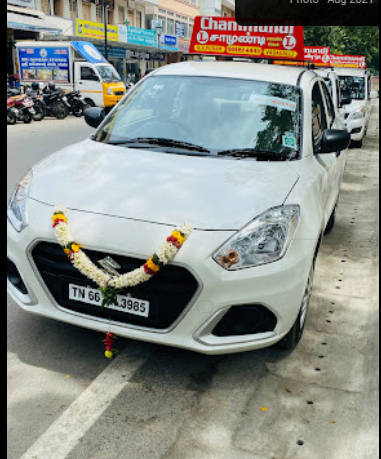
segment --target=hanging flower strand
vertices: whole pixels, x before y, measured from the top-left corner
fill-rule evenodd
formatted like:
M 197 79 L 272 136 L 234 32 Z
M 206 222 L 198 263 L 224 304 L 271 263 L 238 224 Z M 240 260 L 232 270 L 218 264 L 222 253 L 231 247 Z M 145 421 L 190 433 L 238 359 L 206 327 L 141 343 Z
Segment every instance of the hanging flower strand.
M 66 215 L 67 211 L 61 207 L 56 207 L 52 218 L 54 231 L 57 239 L 75 268 L 85 276 L 97 284 L 105 297 L 111 292 L 110 298 L 108 298 L 109 304 L 116 300 L 117 292 L 122 289 L 134 287 L 149 280 L 160 272 L 164 266 L 170 262 L 176 255 L 191 234 L 193 230 L 189 225 L 184 225 L 174 230 L 167 240 L 159 249 L 143 266 L 125 274 L 113 276 L 99 268 L 89 259 L 82 249 L 82 246 L 76 242 L 71 233 Z

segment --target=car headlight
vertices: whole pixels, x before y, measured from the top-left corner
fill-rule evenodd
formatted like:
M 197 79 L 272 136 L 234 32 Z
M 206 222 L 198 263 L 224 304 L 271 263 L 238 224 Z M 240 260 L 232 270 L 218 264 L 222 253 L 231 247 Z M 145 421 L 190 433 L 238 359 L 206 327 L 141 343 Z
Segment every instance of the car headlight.
M 112 95 L 113 97 L 114 93 L 114 92 L 112 88 L 108 88 L 107 90 L 107 94 L 110 95 Z
M 14 228 L 19 232 L 26 228 L 28 224 L 28 200 L 30 187 L 32 179 L 32 171 L 29 171 L 18 184 L 9 203 L 8 208 L 7 215 L 8 219 Z
M 300 219 L 300 207 L 296 205 L 287 205 L 270 209 L 256 218 L 231 238 L 213 255 L 213 259 L 226 270 L 236 270 L 255 267 L 277 261 L 284 257 L 294 235 Z
M 364 108 L 359 108 L 350 113 L 348 119 L 353 120 L 361 119 L 365 117 L 366 116 Z

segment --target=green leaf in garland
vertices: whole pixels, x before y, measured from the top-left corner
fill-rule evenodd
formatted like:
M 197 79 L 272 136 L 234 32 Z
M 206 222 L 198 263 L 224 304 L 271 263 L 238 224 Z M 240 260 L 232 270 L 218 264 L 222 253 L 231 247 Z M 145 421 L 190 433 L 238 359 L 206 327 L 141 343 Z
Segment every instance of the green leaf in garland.
M 119 291 L 118 289 L 111 287 L 106 287 L 104 288 L 100 287 L 99 289 L 101 292 L 103 296 L 103 300 L 102 302 L 101 309 L 103 309 L 112 305 L 118 305 L 117 294 L 118 296 Z

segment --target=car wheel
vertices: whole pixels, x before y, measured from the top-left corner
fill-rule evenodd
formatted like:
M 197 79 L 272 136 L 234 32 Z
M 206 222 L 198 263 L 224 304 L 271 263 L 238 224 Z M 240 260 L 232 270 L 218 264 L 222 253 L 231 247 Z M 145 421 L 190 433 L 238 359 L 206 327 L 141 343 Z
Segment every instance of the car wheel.
M 362 148 L 363 146 L 363 139 L 362 139 L 358 141 L 352 141 L 351 143 L 351 147 L 354 148 Z
M 303 298 L 301 307 L 296 321 L 293 326 L 289 332 L 277 345 L 279 349 L 291 351 L 296 348 L 301 339 L 303 335 L 308 314 L 310 301 L 312 294 L 313 284 L 314 280 L 315 266 L 315 259 L 311 268 Z

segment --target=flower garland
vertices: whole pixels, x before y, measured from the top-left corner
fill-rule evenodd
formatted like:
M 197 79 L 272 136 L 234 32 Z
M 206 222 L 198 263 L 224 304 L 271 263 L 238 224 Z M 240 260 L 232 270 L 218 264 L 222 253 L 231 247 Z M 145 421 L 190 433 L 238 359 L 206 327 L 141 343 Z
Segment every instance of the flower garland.
M 52 218 L 54 231 L 57 239 L 68 258 L 76 269 L 89 279 L 96 283 L 103 296 L 102 309 L 113 304 L 118 305 L 117 296 L 120 290 L 138 285 L 149 280 L 160 272 L 162 268 L 172 260 L 188 238 L 193 230 L 190 226 L 186 225 L 176 229 L 166 241 L 152 257 L 142 266 L 129 273 L 114 276 L 97 267 L 87 256 L 82 249 L 82 245 L 76 242 L 71 234 L 66 215 L 66 210 L 61 207 L 56 207 Z M 104 342 L 106 347 L 105 356 L 110 359 L 113 358 L 115 351 L 112 346 L 116 338 L 114 334 L 107 332 Z
M 172 232 L 165 242 L 159 249 L 143 266 L 125 274 L 114 276 L 97 267 L 87 256 L 82 249 L 82 245 L 78 244 L 71 234 L 66 214 L 66 210 L 60 207 L 56 207 L 52 218 L 54 231 L 57 239 L 75 268 L 89 279 L 96 283 L 103 294 L 104 300 L 102 307 L 112 304 L 117 304 L 116 296 L 119 290 L 134 287 L 149 280 L 160 272 L 162 268 L 172 260 L 188 238 L 193 230 L 189 225 L 184 225 Z

